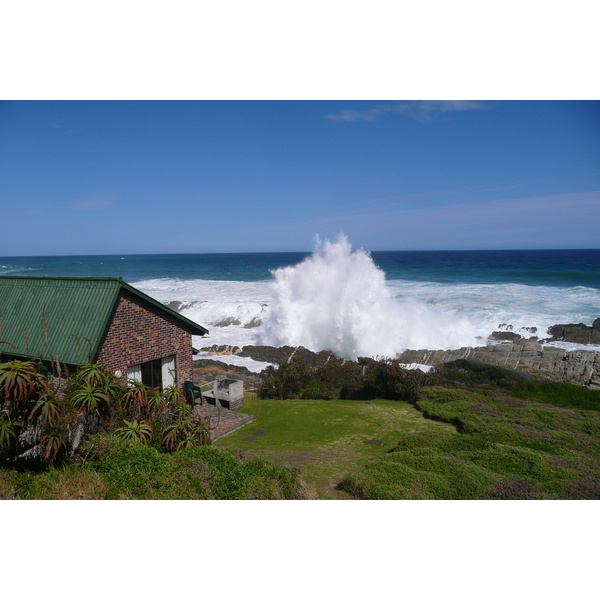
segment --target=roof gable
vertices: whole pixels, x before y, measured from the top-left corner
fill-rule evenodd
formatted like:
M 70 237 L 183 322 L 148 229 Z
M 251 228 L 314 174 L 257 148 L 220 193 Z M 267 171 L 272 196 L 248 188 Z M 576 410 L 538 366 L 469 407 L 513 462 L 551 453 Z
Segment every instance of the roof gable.
M 90 360 L 95 356 L 121 289 L 126 289 L 142 300 L 154 305 L 163 312 L 176 318 L 184 329 L 195 335 L 204 335 L 209 331 L 126 283 L 120 278 L 45 277 L 3 276 L 0 279 L 0 340 L 9 343 L 0 345 L 0 352 L 21 356 L 54 359 L 70 364 L 78 364 Z

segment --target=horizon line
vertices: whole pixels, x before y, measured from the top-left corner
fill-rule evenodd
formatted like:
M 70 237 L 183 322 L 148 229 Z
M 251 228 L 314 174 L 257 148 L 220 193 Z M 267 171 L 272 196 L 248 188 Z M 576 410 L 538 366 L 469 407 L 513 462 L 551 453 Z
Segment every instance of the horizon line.
M 0 259 L 46 258 L 91 257 L 118 257 L 123 258 L 128 257 L 151 256 L 181 256 L 204 255 L 239 254 L 311 254 L 315 252 L 314 250 L 282 250 L 252 251 L 247 251 L 198 252 L 167 252 L 153 253 L 149 252 L 127 253 L 93 254 L 50 254 L 44 255 L 40 254 L 22 255 L 1 255 Z M 548 252 L 571 251 L 599 251 L 600 247 L 586 248 L 506 248 L 450 249 L 405 249 L 367 250 L 361 246 L 355 249 L 370 252 L 393 252 L 404 253 L 427 252 L 435 253 L 450 252 Z

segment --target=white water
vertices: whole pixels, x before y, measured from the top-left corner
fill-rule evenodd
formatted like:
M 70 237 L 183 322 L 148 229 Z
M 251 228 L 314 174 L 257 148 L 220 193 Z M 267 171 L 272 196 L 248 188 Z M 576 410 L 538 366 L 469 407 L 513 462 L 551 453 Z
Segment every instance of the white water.
M 600 313 L 600 290 L 583 287 L 565 288 L 509 284 L 448 284 L 385 279 L 385 275 L 373 262 L 369 254 L 362 250 L 353 251 L 347 239 L 341 236 L 336 242 L 323 242 L 310 257 L 295 266 L 274 270 L 272 281 L 254 282 L 191 280 L 172 278 L 147 279 L 132 284 L 162 302 L 179 301 L 185 304 L 180 309 L 182 314 L 208 328 L 211 335 L 193 339 L 196 348 L 224 344 L 239 346 L 261 344 L 303 346 L 316 351 L 326 349 L 349 358 L 360 356 L 393 356 L 405 349 L 444 349 L 485 344 L 487 337 L 503 323 L 512 325 L 514 331 L 527 337 L 532 334 L 520 328 L 536 327 L 538 336 L 543 339 L 549 326 L 559 323 L 591 323 Z M 251 360 L 238 358 L 239 363 L 253 370 L 261 370 Z M 222 360 L 232 362 L 226 355 Z
M 313 350 L 331 350 L 339 356 L 353 359 L 359 356 L 394 356 L 408 348 L 422 348 L 439 349 L 470 345 L 482 345 L 486 327 L 456 310 L 443 310 L 413 298 L 397 299 L 386 282 L 384 272 L 376 266 L 368 253 L 362 250 L 352 251 L 351 245 L 343 235 L 336 242 L 324 241 L 314 253 L 298 265 L 274 271 L 274 295 L 269 314 L 260 332 L 260 342 L 267 345 L 301 345 Z

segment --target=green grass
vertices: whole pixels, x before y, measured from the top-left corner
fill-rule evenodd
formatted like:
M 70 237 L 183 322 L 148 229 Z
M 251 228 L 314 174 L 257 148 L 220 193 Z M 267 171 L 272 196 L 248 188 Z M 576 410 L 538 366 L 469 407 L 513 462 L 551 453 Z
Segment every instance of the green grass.
M 400 441 L 394 452 L 345 477 L 341 484 L 342 489 L 356 497 L 390 499 L 404 498 L 419 499 L 600 499 L 600 414 L 596 411 L 568 408 L 532 400 L 517 399 L 498 391 L 482 393 L 464 389 L 424 388 L 416 405 L 425 416 L 454 424 L 462 435 L 441 437 L 409 436 Z
M 388 400 L 361 401 L 351 400 L 263 400 L 248 396 L 241 412 L 257 416 L 256 421 L 236 432 L 217 441 L 216 445 L 244 451 L 248 456 L 264 458 L 271 462 L 298 468 L 308 484 L 312 486 L 318 498 L 348 498 L 347 494 L 337 489 L 337 485 L 347 473 L 357 471 L 395 446 L 404 435 L 420 432 L 435 432 L 446 435 L 456 435 L 455 428 L 446 424 L 424 419 L 420 412 L 408 403 Z
M 564 382 L 541 380 L 523 372 L 486 364 L 477 361 L 461 359 L 447 363 L 441 367 L 435 379 L 446 385 L 454 383 L 461 387 L 466 387 L 476 390 L 490 388 L 505 391 L 515 398 L 531 398 L 558 406 L 568 407 L 586 410 L 600 410 L 600 390 L 593 390 L 586 387 Z
M 243 410 L 258 417 L 253 424 L 219 441 L 220 445 L 242 450 L 253 456 L 300 468 L 307 482 L 313 486 L 319 498 L 408 499 L 600 499 L 600 413 L 597 409 L 598 393 L 578 386 L 538 380 L 501 368 L 469 363 L 452 365 L 437 376 L 429 387 L 422 388 L 414 405 L 395 401 L 317 400 L 259 400 L 249 397 Z
M 52 465 L 44 471 L 34 473 L 0 469 L 0 499 L 162 499 L 166 500 L 189 499 L 293 499 L 306 497 L 304 484 L 296 471 L 268 463 L 263 459 L 246 460 L 225 449 L 208 446 L 196 447 L 168 454 L 146 445 L 109 436 L 96 436 L 92 439 L 95 448 L 92 461 L 85 465 L 69 464 L 60 467 Z

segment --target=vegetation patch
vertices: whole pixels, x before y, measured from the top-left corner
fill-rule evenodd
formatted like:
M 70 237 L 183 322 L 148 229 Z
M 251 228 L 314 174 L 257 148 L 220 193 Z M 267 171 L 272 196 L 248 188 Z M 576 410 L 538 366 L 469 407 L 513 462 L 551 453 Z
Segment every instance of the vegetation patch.
M 264 386 L 257 396 L 247 395 L 243 411 L 258 417 L 254 422 L 210 445 L 206 426 L 183 401 L 180 391 L 173 388 L 160 393 L 137 384 L 125 387 L 94 365 L 86 365 L 59 390 L 33 363 L 14 361 L 0 366 L 0 499 L 281 499 L 304 498 L 418 499 L 600 499 L 600 392 L 567 384 L 539 380 L 513 371 L 470 361 L 454 361 L 431 375 L 406 372 L 395 362 L 362 360 L 349 366 L 338 363 L 313 370 L 298 362 L 264 371 Z
M 348 498 L 348 494 L 335 487 L 348 472 L 355 472 L 376 458 L 382 456 L 408 434 L 417 432 L 457 436 L 455 428 L 444 423 L 431 421 L 423 418 L 421 413 L 408 403 L 381 399 L 367 402 L 352 400 L 317 400 L 310 402 L 298 399 L 284 401 L 278 400 L 264 400 L 247 395 L 244 407 L 239 410 L 254 415 L 258 418 L 252 424 L 217 441 L 215 445 L 242 451 L 249 456 L 264 458 L 268 461 L 300 469 L 304 480 L 310 484 L 320 498 Z M 268 435 L 256 435 L 260 430 L 267 431 Z
M 195 415 L 191 406 L 185 404 L 181 390 L 173 387 L 160 392 L 133 381 L 126 387 L 110 373 L 95 364 L 84 365 L 60 387 L 33 362 L 11 361 L 0 365 L 0 499 L 289 499 L 306 497 L 305 486 L 297 471 L 270 464 L 263 460 L 250 460 L 226 450 L 210 447 L 207 423 Z
M 291 499 L 302 496 L 298 472 L 269 464 L 264 459 L 246 460 L 223 448 L 203 447 L 184 449 L 172 455 L 159 452 L 154 448 L 126 440 L 114 438 L 107 441 L 97 457 L 99 464 L 98 470 L 108 487 L 106 498 L 164 499 Z
M 340 483 L 339 488 L 358 498 L 405 499 L 564 499 L 600 498 L 600 415 L 596 409 L 597 394 L 577 386 L 532 380 L 508 370 L 464 361 L 457 361 L 444 367 L 432 380 L 437 385 L 422 388 L 414 405 L 428 418 L 453 424 L 461 435 L 451 436 L 428 433 L 409 434 L 403 437 L 388 455 L 381 457 L 361 470 L 347 475 Z
M 473 360 L 461 359 L 440 366 L 432 381 L 439 381 L 446 385 L 453 383 L 462 387 L 468 387 L 475 389 L 495 388 L 509 392 L 511 396 L 518 398 L 534 398 L 542 402 L 553 404 L 558 406 L 569 407 L 586 410 L 600 410 L 600 390 L 593 390 L 586 387 L 564 382 L 551 381 L 538 379 L 521 371 L 507 369 Z
M 359 358 L 358 362 L 333 362 L 319 368 L 307 364 L 301 359 L 274 367 L 269 367 L 262 373 L 263 384 L 258 393 L 260 399 L 346 399 L 365 400 L 379 398 L 408 401 L 416 399 L 419 389 L 427 379 L 422 372 L 404 370 L 396 360 L 385 360 L 377 361 L 367 358 Z

